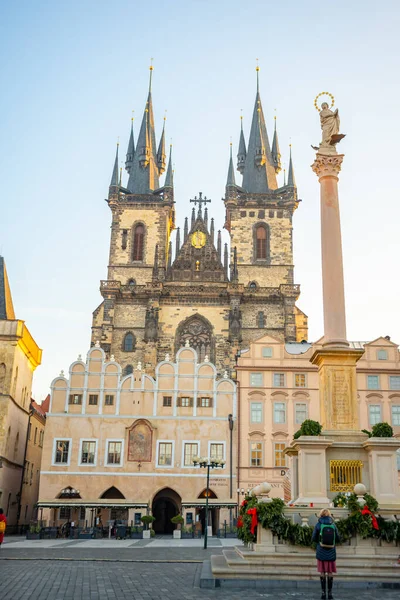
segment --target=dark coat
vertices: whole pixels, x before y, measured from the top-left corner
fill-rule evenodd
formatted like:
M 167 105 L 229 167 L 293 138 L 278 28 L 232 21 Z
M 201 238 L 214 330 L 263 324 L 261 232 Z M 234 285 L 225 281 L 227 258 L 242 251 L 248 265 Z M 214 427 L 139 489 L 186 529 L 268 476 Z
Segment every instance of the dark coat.
M 334 524 L 332 517 L 320 517 L 314 529 L 312 537 L 312 542 L 317 542 L 316 557 L 318 560 L 325 561 L 336 561 L 336 547 L 332 548 L 325 548 L 321 547 L 319 543 L 321 524 Z M 336 531 L 335 539 L 336 543 L 340 543 L 340 538 L 338 530 L 335 524 L 334 526 Z

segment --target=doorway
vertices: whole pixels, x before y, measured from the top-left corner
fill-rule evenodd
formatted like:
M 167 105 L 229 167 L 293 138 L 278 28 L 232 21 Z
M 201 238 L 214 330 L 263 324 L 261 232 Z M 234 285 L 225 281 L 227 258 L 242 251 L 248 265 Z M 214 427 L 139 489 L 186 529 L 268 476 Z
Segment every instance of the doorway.
M 169 488 L 165 488 L 157 493 L 153 500 L 152 507 L 152 513 L 155 518 L 153 525 L 154 531 L 159 534 L 172 534 L 172 533 L 176 527 L 171 521 L 172 518 L 181 512 L 181 498 L 175 491 Z

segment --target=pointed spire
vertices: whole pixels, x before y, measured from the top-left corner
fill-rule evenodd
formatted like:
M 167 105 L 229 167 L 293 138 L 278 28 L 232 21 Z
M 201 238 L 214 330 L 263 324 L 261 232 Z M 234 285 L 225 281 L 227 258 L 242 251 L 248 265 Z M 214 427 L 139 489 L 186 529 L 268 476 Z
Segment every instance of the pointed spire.
M 237 157 L 237 169 L 242 175 L 245 167 L 246 155 L 247 157 L 246 145 L 243 130 L 243 118 L 242 114 L 240 118 L 241 120 L 241 128 L 240 135 L 238 152 Z
M 165 170 L 166 163 L 165 144 L 165 124 L 166 118 L 164 115 L 164 121 L 162 133 L 157 153 L 157 163 L 159 170 L 159 174 L 161 175 Z
M 226 242 L 224 245 L 224 270 L 225 276 L 228 280 L 228 246 Z
M 159 246 L 160 245 L 156 244 L 155 249 L 154 259 L 153 270 L 153 281 L 157 281 L 158 280 L 159 270 Z
M 203 219 L 206 229 L 208 229 L 208 209 L 209 208 L 205 207 L 204 214 L 204 219 Z
M 168 261 L 167 265 L 168 271 L 171 267 L 172 261 L 172 243 L 170 240 L 168 248 Z
M 289 186 L 296 187 L 296 183 L 294 173 L 294 171 L 292 159 L 292 147 L 290 143 L 290 158 L 289 162 L 288 179 L 287 185 Z
M 214 218 L 211 218 L 210 231 L 210 235 L 212 244 L 214 245 Z
M 195 207 L 192 208 L 191 223 L 191 231 L 193 228 L 196 220 Z
M 249 193 L 257 193 L 261 194 L 277 188 L 277 184 L 275 170 L 272 157 L 259 91 L 259 68 L 257 65 L 257 90 L 247 151 L 243 173 L 243 180 L 242 187 Z
M 5 262 L 4 258 L 0 255 L 0 320 L 15 320 L 15 315 L 13 305 L 11 292 L 9 284 Z
M 277 173 L 278 175 L 281 170 L 281 156 L 279 144 L 277 131 L 276 124 L 276 115 L 274 118 L 274 133 L 272 147 L 272 151 L 271 151 L 275 169 L 276 175 Z
M 153 110 L 151 91 L 151 82 L 153 67 L 151 64 L 150 69 L 150 76 L 149 91 L 135 152 L 130 170 L 127 188 L 132 194 L 148 194 L 159 188 L 159 169 L 157 159 L 156 143 Z
M 184 228 L 184 241 L 185 243 L 188 237 L 188 217 L 185 217 Z
M 218 230 L 217 241 L 217 253 L 220 260 L 222 263 L 222 245 L 221 234 L 221 230 Z
M 120 167 L 119 180 L 119 187 L 123 186 L 122 185 L 122 167 Z
M 230 143 L 230 156 L 228 172 L 227 181 L 227 186 L 234 186 L 236 185 L 234 171 L 232 155 L 232 143 Z
M 133 160 L 135 152 L 134 140 L 133 125 L 134 118 L 132 116 L 131 121 L 131 128 L 130 135 L 127 152 L 126 156 L 125 167 L 125 168 L 129 175 L 133 164 Z
M 175 255 L 175 259 L 178 255 L 180 250 L 180 227 L 177 228 L 176 237 L 176 244 Z
M 170 149 L 168 165 L 167 171 L 165 179 L 164 187 L 173 188 L 173 179 L 172 158 L 172 145 L 171 143 L 170 148 Z
M 119 143 L 117 143 L 116 153 L 112 175 L 110 183 L 110 187 L 113 186 L 118 186 L 118 178 L 119 180 L 118 174 L 119 176 L 118 169 L 118 164 L 119 160 L 118 159 Z

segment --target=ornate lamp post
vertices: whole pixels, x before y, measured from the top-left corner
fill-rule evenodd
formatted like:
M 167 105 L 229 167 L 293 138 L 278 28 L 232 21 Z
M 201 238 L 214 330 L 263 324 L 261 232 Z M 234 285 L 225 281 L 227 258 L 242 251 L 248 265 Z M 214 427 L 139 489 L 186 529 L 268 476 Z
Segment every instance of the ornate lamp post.
M 201 468 L 207 468 L 206 498 L 205 515 L 205 522 L 204 545 L 204 549 L 207 549 L 208 531 L 208 507 L 209 489 L 209 485 L 210 469 L 217 468 L 224 468 L 225 461 L 217 459 L 212 459 L 204 457 L 193 457 L 193 462 L 194 466 L 198 466 Z

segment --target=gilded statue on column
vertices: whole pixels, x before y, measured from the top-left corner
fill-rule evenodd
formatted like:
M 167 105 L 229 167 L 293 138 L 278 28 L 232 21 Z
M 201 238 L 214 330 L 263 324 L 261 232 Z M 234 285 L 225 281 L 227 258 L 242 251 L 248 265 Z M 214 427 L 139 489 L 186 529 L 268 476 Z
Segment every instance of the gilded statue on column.
M 338 109 L 332 110 L 334 106 L 334 99 L 333 95 L 327 92 L 323 92 L 315 98 L 314 105 L 319 112 L 322 135 L 322 140 L 318 147 L 312 146 L 315 150 L 329 153 L 336 152 L 335 145 L 341 141 L 346 136 L 340 133 L 340 119 Z M 328 95 L 331 99 L 331 106 L 326 102 L 322 103 L 321 107 L 318 106 L 318 98 L 322 95 Z

